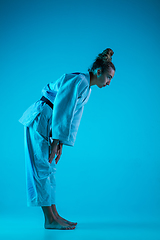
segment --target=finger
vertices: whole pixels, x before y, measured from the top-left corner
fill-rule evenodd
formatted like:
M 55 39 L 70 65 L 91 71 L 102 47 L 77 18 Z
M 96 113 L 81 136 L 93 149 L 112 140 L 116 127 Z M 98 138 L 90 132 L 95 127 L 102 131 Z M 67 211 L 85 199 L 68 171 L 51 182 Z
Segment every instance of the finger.
M 53 153 L 49 156 L 49 162 L 51 163 L 53 160 L 55 156 L 55 153 L 51 152 Z
M 49 163 L 52 163 L 53 159 L 49 159 Z
M 60 155 L 58 155 L 55 160 L 56 164 L 57 164 L 60 158 Z
M 52 162 L 54 158 L 49 158 L 49 163 L 53 163 Z
M 58 150 L 56 154 L 58 157 L 60 154 L 60 150 Z
M 56 165 L 57 164 L 60 158 L 59 155 L 55 160 Z
M 52 152 L 49 157 L 49 159 L 52 158 L 50 159 L 54 158 L 56 153 L 54 152 Z

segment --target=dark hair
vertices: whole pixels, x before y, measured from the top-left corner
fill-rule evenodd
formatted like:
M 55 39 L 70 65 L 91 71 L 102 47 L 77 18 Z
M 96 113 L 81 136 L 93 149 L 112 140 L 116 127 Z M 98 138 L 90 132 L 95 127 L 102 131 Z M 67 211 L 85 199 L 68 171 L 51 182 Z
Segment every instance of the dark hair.
M 101 68 L 102 72 L 103 73 L 109 69 L 110 68 L 111 68 L 115 71 L 116 70 L 114 64 L 110 61 L 112 61 L 112 56 L 114 53 L 112 49 L 108 48 L 106 49 L 101 53 L 99 54 L 92 65 L 92 67 L 88 69 L 89 72 L 93 72 L 95 69 L 100 68 Z

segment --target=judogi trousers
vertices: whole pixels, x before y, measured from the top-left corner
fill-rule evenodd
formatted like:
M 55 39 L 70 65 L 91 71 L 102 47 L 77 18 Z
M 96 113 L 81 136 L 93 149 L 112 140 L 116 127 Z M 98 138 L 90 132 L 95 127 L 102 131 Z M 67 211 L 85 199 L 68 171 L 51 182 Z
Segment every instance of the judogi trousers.
M 55 178 L 56 168 L 55 159 L 53 159 L 52 163 L 49 163 L 49 158 L 50 148 L 51 142 L 48 136 L 48 139 L 41 136 L 37 130 L 37 124 L 39 123 L 39 119 L 42 115 L 38 115 L 29 127 L 25 127 L 25 156 L 26 172 L 27 194 L 27 206 L 50 206 L 55 203 L 55 186 L 56 188 Z

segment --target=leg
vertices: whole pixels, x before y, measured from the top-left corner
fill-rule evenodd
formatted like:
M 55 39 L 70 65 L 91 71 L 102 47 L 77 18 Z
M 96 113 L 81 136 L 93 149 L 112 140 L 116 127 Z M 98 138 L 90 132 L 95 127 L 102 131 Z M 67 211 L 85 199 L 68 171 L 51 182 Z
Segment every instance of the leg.
M 54 180 L 55 174 L 55 168 L 54 164 L 50 164 L 48 161 L 49 155 L 49 147 L 48 142 L 34 129 L 37 129 L 36 125 L 38 120 L 38 117 L 30 127 L 25 129 L 26 136 L 25 140 L 26 140 L 25 144 L 26 148 L 26 160 L 27 180 L 27 184 L 28 206 L 41 206 L 44 214 L 45 220 L 45 229 L 74 229 L 75 227 L 63 222 L 55 216 L 50 205 L 55 204 L 55 178 Z
M 38 122 L 38 117 L 37 117 L 30 127 L 25 128 L 25 154 L 27 185 L 27 194 L 28 206 L 51 206 L 54 202 L 55 204 L 55 179 L 56 165 L 54 164 L 51 165 L 48 160 L 49 158 L 49 143 L 36 131 Z
M 54 203 L 52 206 L 51 204 L 52 211 L 53 213 L 57 218 L 58 219 L 64 223 L 69 224 L 71 226 L 75 226 L 78 224 L 75 222 L 71 222 L 63 218 L 59 215 L 57 211 L 56 206 Z
M 56 209 L 55 200 L 55 186 L 56 188 L 55 179 L 55 172 L 54 167 L 55 165 L 54 160 L 51 165 L 51 171 L 52 173 L 50 175 L 51 193 L 51 208 L 53 213 L 56 217 L 58 219 L 62 222 L 68 224 L 72 226 L 76 226 L 77 224 L 78 223 L 71 222 L 61 217 L 60 216 L 57 211 Z
M 44 224 L 45 229 L 52 229 L 67 230 L 75 229 L 75 226 L 71 226 L 68 224 L 64 223 L 59 219 L 57 219 L 57 218 L 52 211 L 52 208 L 49 206 L 43 206 L 42 209 L 44 214 L 45 220 L 45 226 Z

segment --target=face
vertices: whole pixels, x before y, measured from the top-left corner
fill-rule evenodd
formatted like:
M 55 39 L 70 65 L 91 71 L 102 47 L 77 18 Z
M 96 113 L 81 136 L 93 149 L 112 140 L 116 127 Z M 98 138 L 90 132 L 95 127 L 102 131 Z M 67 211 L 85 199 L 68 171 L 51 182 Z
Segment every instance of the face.
M 112 78 L 114 77 L 115 72 L 112 68 L 108 68 L 110 69 L 102 74 L 101 71 L 101 69 L 98 69 L 97 72 L 97 86 L 100 88 L 104 87 L 108 85 L 109 87 Z

